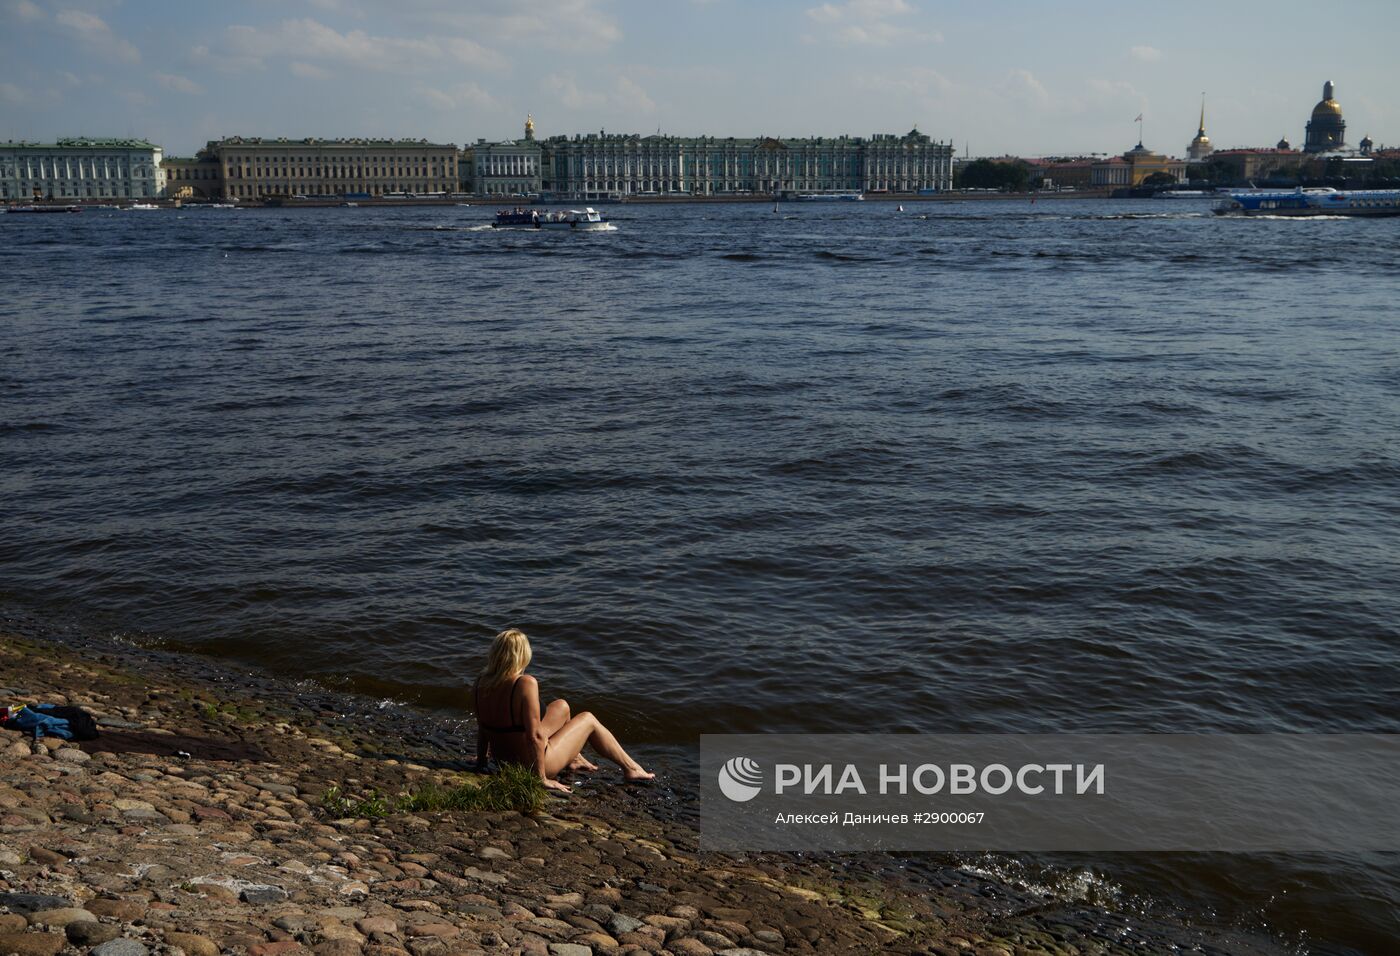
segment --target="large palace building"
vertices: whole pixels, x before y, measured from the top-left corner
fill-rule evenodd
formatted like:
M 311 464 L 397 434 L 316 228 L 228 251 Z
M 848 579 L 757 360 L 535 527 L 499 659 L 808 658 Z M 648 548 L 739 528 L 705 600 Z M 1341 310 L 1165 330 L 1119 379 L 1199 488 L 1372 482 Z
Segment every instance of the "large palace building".
M 241 200 L 277 197 L 372 197 L 409 194 L 418 195 L 449 194 L 457 191 L 457 146 L 434 144 L 424 140 L 314 139 L 292 140 L 236 137 L 210 142 L 185 172 L 198 174 L 205 168 L 199 164 L 213 158 L 223 197 Z M 199 180 L 185 181 L 192 191 Z
M 649 136 L 609 134 L 552 137 L 542 144 L 545 153 L 543 188 L 557 195 L 585 199 L 650 195 L 765 195 L 859 191 L 901 193 L 951 189 L 953 145 L 937 142 L 915 129 L 901 136 L 881 134 L 866 138 L 845 136 L 792 139 Z
M 876 192 L 905 193 L 952 188 L 952 144 L 936 142 L 916 129 L 902 135 L 878 134 L 867 139 L 847 136 L 782 139 L 773 137 L 729 138 L 597 133 L 535 140 L 533 121 L 528 120 L 524 139 L 494 143 L 480 141 L 463 153 L 463 188 L 481 196 L 522 196 L 540 192 L 562 198 L 590 200 L 644 196 L 730 196 L 838 192 Z
M 161 148 L 143 140 L 70 138 L 47 144 L 16 142 L 0 142 L 0 200 L 63 199 L 118 199 L 156 198 L 163 194 L 165 185 Z

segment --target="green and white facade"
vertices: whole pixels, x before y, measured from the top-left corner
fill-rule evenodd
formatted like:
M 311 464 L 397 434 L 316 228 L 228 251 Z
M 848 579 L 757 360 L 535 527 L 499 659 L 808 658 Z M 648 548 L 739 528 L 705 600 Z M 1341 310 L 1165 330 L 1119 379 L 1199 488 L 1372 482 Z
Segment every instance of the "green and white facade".
M 0 201 L 115 199 L 153 199 L 162 195 L 165 187 L 161 147 L 143 140 L 70 138 L 51 143 L 0 142 Z
M 541 189 L 558 196 L 587 200 L 645 195 L 738 196 L 861 191 L 899 193 L 951 189 L 953 147 L 913 130 L 901 136 L 884 134 L 865 138 L 845 136 L 793 139 L 648 136 L 604 133 L 553 137 L 541 142 Z

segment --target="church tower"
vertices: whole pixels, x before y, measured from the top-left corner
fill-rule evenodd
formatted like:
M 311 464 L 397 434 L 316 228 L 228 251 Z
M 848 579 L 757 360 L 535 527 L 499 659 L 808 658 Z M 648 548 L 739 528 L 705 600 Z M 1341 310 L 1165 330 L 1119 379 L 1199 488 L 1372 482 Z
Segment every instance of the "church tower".
M 1188 147 L 1187 152 L 1188 161 L 1195 162 L 1202 161 L 1213 152 L 1213 146 L 1205 131 L 1204 122 L 1204 94 L 1202 94 L 1202 103 L 1198 131 Z
M 532 114 L 527 113 L 527 117 L 524 128 L 524 137 L 527 142 L 533 142 L 535 139 L 535 125 L 533 121 Z
M 1323 89 L 1323 98 L 1314 108 L 1306 128 L 1304 152 L 1311 153 L 1324 152 L 1343 148 L 1345 144 L 1345 123 L 1340 105 L 1334 97 L 1334 85 L 1330 80 L 1325 82 Z

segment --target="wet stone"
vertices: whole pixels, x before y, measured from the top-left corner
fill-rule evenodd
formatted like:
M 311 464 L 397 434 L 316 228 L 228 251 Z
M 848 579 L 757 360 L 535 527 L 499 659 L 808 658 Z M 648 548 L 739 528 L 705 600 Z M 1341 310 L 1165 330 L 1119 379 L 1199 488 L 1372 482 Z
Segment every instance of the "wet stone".
M 32 925 L 42 924 L 56 928 L 65 927 L 68 923 L 81 921 L 90 922 L 96 922 L 96 916 L 87 910 L 75 907 L 64 907 L 54 909 L 37 911 L 29 915 L 29 919 Z
M 8 907 L 11 911 L 27 913 L 42 910 L 57 909 L 73 906 L 73 901 L 64 897 L 50 895 L 21 893 L 0 893 L 0 906 Z
M 120 938 L 114 938 L 95 947 L 90 951 L 90 956 L 148 956 L 149 950 L 144 944 L 134 939 Z
M 189 956 L 219 956 L 220 949 L 213 941 L 206 937 L 197 934 L 178 932 L 166 933 L 165 940 L 168 945 L 177 947 L 185 952 Z
M 131 900 L 99 899 L 94 899 L 85 904 L 85 909 L 99 917 L 105 917 L 126 922 L 134 921 L 142 916 L 146 910 L 146 904 Z
M 58 934 L 37 932 L 29 933 L 9 933 L 0 933 L 0 953 L 15 954 L 15 956 L 53 956 L 67 944 L 65 937 Z
M 605 924 L 612 935 L 617 936 L 634 932 L 645 924 L 640 920 L 620 913 L 611 916 Z
M 288 899 L 289 894 L 279 887 L 268 885 L 256 885 L 242 888 L 238 896 L 242 902 L 257 905 L 282 902 Z
M 114 925 L 91 921 L 80 921 L 69 922 L 64 929 L 69 942 L 76 946 L 83 947 L 92 947 L 104 943 L 121 935 L 120 928 Z

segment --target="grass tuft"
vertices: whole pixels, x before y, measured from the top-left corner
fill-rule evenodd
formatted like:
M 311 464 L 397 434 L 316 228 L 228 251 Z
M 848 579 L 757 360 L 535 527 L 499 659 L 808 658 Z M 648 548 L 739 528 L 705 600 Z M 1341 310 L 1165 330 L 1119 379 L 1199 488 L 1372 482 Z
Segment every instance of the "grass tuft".
M 339 786 L 332 786 L 322 795 L 321 808 L 328 815 L 337 818 L 354 817 L 376 819 L 395 813 L 463 811 L 488 812 L 514 811 L 534 815 L 544 807 L 545 791 L 537 773 L 521 765 L 503 763 L 496 773 L 478 782 L 462 781 L 450 787 L 432 781 L 391 801 L 372 790 L 359 798 L 346 794 Z

